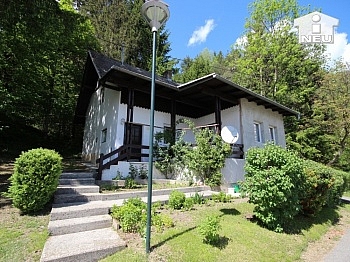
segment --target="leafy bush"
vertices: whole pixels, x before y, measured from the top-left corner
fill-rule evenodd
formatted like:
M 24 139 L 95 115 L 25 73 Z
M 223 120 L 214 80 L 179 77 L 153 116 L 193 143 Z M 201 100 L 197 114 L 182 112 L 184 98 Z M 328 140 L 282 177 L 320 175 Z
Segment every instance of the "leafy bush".
M 122 230 L 127 233 L 139 233 L 142 237 L 144 234 L 146 229 L 147 219 L 147 204 L 141 200 L 138 196 L 137 198 L 131 198 L 125 201 L 122 206 L 118 206 L 114 205 L 111 209 L 111 213 L 112 217 L 119 221 Z M 160 201 L 152 205 L 152 210 L 151 214 L 152 218 L 152 225 L 160 232 L 164 230 L 164 228 L 171 228 L 174 224 L 172 219 L 170 216 L 163 214 L 159 214 L 157 213 L 161 206 Z
M 212 196 L 212 200 L 216 202 L 221 202 L 223 203 L 230 202 L 232 198 L 232 196 L 221 191 L 217 194 L 213 194 Z
M 344 190 L 346 191 L 350 191 L 350 173 L 348 172 L 341 172 L 344 180 Z
M 231 153 L 231 149 L 230 145 L 224 142 L 221 137 L 208 128 L 202 129 L 196 129 L 193 122 L 187 119 L 179 119 L 177 123 L 187 123 L 194 134 L 196 146 L 194 147 L 183 139 L 185 133 L 183 132 L 177 134 L 178 139 L 173 145 L 174 134 L 170 132 L 158 133 L 156 135 L 155 151 L 154 152 L 156 160 L 155 165 L 167 178 L 172 176 L 177 170 L 185 168 L 193 172 L 192 177 L 188 178 L 191 182 L 193 175 L 200 177 L 201 181 L 210 186 L 219 186 L 221 183 L 222 173 L 219 171 L 224 167 L 226 157 Z M 160 146 L 160 140 L 169 144 L 166 146 Z
M 246 173 L 245 177 L 246 181 L 242 185 L 242 191 L 250 196 L 250 202 L 255 204 L 254 213 L 256 217 L 262 224 L 268 228 L 279 232 L 283 231 L 284 227 L 289 223 L 300 210 L 299 198 L 303 190 L 303 185 L 304 181 L 302 160 L 292 153 L 280 147 L 273 144 L 268 144 L 263 148 L 252 148 L 247 152 L 245 169 Z
M 194 202 L 193 198 L 186 198 L 184 203 L 183 204 L 183 209 L 187 210 L 188 211 L 192 209 L 194 205 Z
M 125 180 L 125 188 L 128 189 L 133 189 L 137 187 L 137 185 L 134 179 L 130 177 L 127 177 Z
M 218 216 L 214 215 L 209 215 L 204 219 L 198 227 L 200 234 L 204 237 L 203 241 L 206 243 L 210 244 L 214 244 L 218 243 L 219 239 L 219 230 L 221 229 L 220 220 Z
M 207 199 L 205 198 L 204 198 L 203 194 L 199 194 L 197 191 L 193 197 L 192 197 L 194 201 L 194 204 L 198 204 L 201 205 L 207 203 Z
M 302 213 L 308 215 L 314 215 L 321 211 L 322 208 L 326 203 L 328 199 L 329 191 L 334 182 L 334 178 L 332 176 L 331 168 L 324 166 L 313 161 L 306 160 L 308 161 L 304 161 L 305 184 L 304 185 L 304 195 L 301 197 L 300 202 L 302 206 Z
M 173 190 L 170 195 L 169 197 L 169 201 L 168 205 L 172 208 L 178 210 L 182 208 L 184 204 L 186 199 L 185 195 L 186 194 L 182 192 L 177 190 Z
M 147 206 L 145 202 L 144 202 L 139 198 L 131 198 L 125 201 L 122 206 L 118 206 L 114 205 L 111 210 L 112 217 L 118 220 L 120 224 L 120 226 L 124 232 L 133 232 L 133 233 L 137 232 L 143 234 L 145 227 L 146 229 L 147 216 L 146 212 Z
M 334 169 L 332 169 L 333 179 L 333 183 L 330 188 L 328 195 L 327 205 L 331 207 L 334 207 L 341 203 L 341 198 L 346 189 L 346 178 L 348 173 Z
M 169 215 L 163 214 L 154 214 L 154 215 L 152 218 L 152 225 L 154 225 L 158 232 L 162 232 L 164 229 L 165 228 L 169 228 L 174 226 L 173 220 Z
M 196 147 L 188 150 L 185 156 L 186 164 L 190 170 L 194 171 L 196 175 L 198 175 L 205 184 L 211 186 L 219 186 L 221 183 L 221 179 L 222 175 L 220 171 L 224 166 L 226 158 L 231 152 L 230 145 L 224 142 L 221 137 L 213 132 L 207 128 L 202 130 L 192 129 L 195 135 Z
M 33 149 L 23 153 L 15 160 L 14 173 L 10 178 L 11 184 L 8 191 L 7 196 L 12 199 L 13 205 L 25 213 L 37 211 L 43 209 L 46 204 L 50 201 L 58 185 L 60 175 L 62 171 L 62 159 L 60 155 L 52 150 L 40 148 L 36 149 Z
M 171 130 L 165 129 L 164 132 L 159 132 L 155 134 L 154 154 L 155 162 L 154 164 L 157 169 L 165 176 L 165 178 L 169 179 L 173 177 L 176 164 L 176 161 L 174 161 L 174 155 L 173 150 L 171 144 L 173 143 L 174 137 Z M 163 145 L 164 142 L 167 145 Z

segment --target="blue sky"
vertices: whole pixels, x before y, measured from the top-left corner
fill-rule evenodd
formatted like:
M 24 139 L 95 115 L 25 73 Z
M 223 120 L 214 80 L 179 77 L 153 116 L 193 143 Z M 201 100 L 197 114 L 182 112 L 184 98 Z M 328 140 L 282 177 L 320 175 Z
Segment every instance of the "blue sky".
M 238 39 L 244 35 L 244 25 L 246 20 L 249 16 L 248 11 L 248 5 L 252 0 L 171 0 L 163 0 L 169 5 L 170 13 L 170 18 L 167 23 L 166 27 L 170 33 L 169 42 L 170 40 L 172 50 L 169 55 L 172 57 L 182 59 L 188 56 L 193 58 L 206 48 L 213 52 L 217 52 L 222 51 L 224 55 L 230 51 L 231 47 Z M 321 8 L 322 13 L 333 17 L 339 19 L 339 25 L 336 29 L 335 41 L 333 45 L 329 45 L 328 51 L 332 58 L 336 58 L 341 56 L 350 63 L 350 0 L 344 0 L 334 1 L 328 0 L 299 0 L 299 5 L 304 6 L 310 5 L 311 9 L 316 8 Z

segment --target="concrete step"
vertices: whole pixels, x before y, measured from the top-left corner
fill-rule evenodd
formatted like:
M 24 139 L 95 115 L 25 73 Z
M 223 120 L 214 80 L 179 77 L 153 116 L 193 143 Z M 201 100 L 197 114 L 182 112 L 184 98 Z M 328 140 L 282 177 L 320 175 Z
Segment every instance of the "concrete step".
M 110 215 L 106 214 L 107 215 L 101 215 L 86 217 L 82 217 L 60 220 L 50 221 L 48 227 L 49 233 L 54 236 L 57 235 L 69 234 L 74 233 L 93 230 L 98 229 L 107 228 L 112 226 L 112 219 Z
M 90 216 L 108 214 L 110 209 L 114 205 L 121 206 L 125 200 L 129 198 L 118 198 L 120 199 L 105 200 L 86 202 L 64 203 L 53 204 L 53 207 L 51 211 L 51 219 L 52 221 L 56 220 L 73 218 Z M 169 199 L 169 195 L 152 195 L 152 202 L 156 202 L 167 203 Z M 209 198 L 213 194 L 218 193 L 209 190 L 197 192 L 205 198 Z M 196 192 L 188 192 L 190 193 L 185 193 L 186 197 L 194 196 Z M 145 202 L 147 202 L 147 196 L 140 198 Z M 127 196 L 125 193 L 123 197 Z
M 143 198 L 143 197 L 147 197 L 148 193 L 147 189 L 142 191 L 130 191 L 126 192 L 108 193 L 101 194 L 101 200 L 104 201 L 108 201 L 122 199 L 126 199 L 138 197 Z M 161 196 L 165 195 L 166 196 L 170 195 L 173 190 L 175 190 L 190 194 L 192 193 L 194 194 L 197 192 L 210 191 L 210 187 L 206 186 L 200 186 L 196 187 L 186 187 L 167 189 L 152 190 L 152 196 Z
M 51 221 L 67 219 L 83 217 L 95 216 L 100 215 L 105 215 L 109 213 L 109 209 L 117 202 L 110 203 L 106 201 L 94 201 L 90 202 L 84 202 L 70 203 L 54 204 L 51 211 L 51 215 L 50 219 Z
M 83 202 L 96 201 L 100 201 L 101 199 L 101 195 L 103 194 L 97 193 L 86 193 L 82 194 L 55 194 L 54 197 L 54 202 L 55 204 L 64 203 L 70 203 Z
M 99 186 L 95 185 L 83 185 L 77 186 L 63 185 L 59 185 L 55 193 L 56 195 L 67 194 L 76 194 L 95 193 L 99 193 Z
M 57 236 L 50 236 L 45 244 L 40 261 L 43 262 L 73 262 L 80 261 L 89 262 L 98 261 L 103 258 L 115 253 L 125 248 L 126 244 L 112 228 L 101 229 L 76 233 Z
M 78 178 L 74 179 L 66 178 L 60 178 L 59 181 L 59 185 L 69 185 L 73 186 L 86 185 L 94 185 L 95 183 L 95 179 L 93 178 Z
M 65 172 L 61 174 L 60 178 L 63 179 L 70 179 L 87 178 L 94 178 L 94 173 L 92 172 Z

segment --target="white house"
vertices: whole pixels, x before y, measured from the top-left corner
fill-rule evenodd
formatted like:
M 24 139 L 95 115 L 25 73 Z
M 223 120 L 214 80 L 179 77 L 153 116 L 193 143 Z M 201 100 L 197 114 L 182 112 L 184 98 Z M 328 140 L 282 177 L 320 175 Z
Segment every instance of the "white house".
M 139 162 L 148 161 L 151 73 L 120 62 L 93 51 L 89 51 L 86 63 L 84 75 L 76 110 L 75 122 L 84 126 L 84 133 L 82 155 L 85 160 L 95 162 L 100 158 L 100 174 L 102 179 L 111 179 L 117 174 L 109 172 L 111 165 L 125 166 L 128 161 Z M 250 147 L 261 146 L 268 141 L 272 141 L 284 147 L 286 143 L 283 120 L 283 116 L 296 116 L 297 112 L 236 84 L 214 73 L 183 84 L 178 84 L 169 79 L 156 76 L 155 116 L 154 121 L 155 133 L 168 128 L 174 131 L 183 126 L 176 126 L 176 121 L 181 118 L 190 119 L 197 126 L 212 126 L 219 134 L 223 126 L 234 126 L 240 135 L 236 146 L 243 152 L 228 159 L 223 170 L 224 183 L 232 183 L 243 179 L 244 154 Z M 187 141 L 194 141 L 193 134 L 189 132 L 186 136 Z

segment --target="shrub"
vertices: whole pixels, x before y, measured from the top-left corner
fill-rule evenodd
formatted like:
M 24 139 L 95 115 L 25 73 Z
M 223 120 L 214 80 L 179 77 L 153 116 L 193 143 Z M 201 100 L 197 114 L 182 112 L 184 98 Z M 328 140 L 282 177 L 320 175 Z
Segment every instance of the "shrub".
M 162 232 L 164 229 L 165 228 L 169 228 L 174 226 L 173 220 L 169 215 L 163 214 L 154 214 L 152 218 L 152 225 L 154 225 L 158 232 Z
M 221 179 L 222 175 L 220 171 L 224 166 L 226 158 L 231 152 L 231 148 L 229 144 L 225 143 L 220 136 L 216 134 L 211 130 L 207 128 L 199 130 L 191 128 L 195 135 L 196 147 L 195 147 L 185 153 L 186 164 L 190 170 L 194 171 L 195 174 L 198 175 L 205 184 L 211 186 L 217 186 L 221 185 Z
M 11 183 L 7 195 L 12 201 L 13 205 L 25 213 L 38 211 L 44 208 L 44 207 L 51 199 L 58 185 L 60 175 L 62 171 L 62 159 L 60 155 L 52 150 L 40 148 L 34 149 L 22 153 L 15 161 L 14 172 L 10 179 Z
M 186 199 L 185 195 L 186 194 L 182 192 L 177 190 L 173 190 L 170 195 L 169 198 L 169 202 L 168 204 L 171 208 L 176 209 L 178 210 L 182 208 Z
M 224 202 L 222 203 L 230 202 L 232 198 L 231 195 L 227 194 L 224 192 L 220 192 L 217 194 L 213 194 L 212 196 L 212 200 L 216 202 Z
M 302 197 L 300 201 L 302 206 L 302 213 L 308 215 L 315 215 L 320 212 L 322 208 L 326 205 L 334 207 L 340 203 L 340 199 L 345 190 L 345 186 L 344 177 L 346 177 L 346 173 L 324 165 L 315 162 L 310 160 L 306 160 L 308 161 L 304 161 L 305 185 L 304 195 Z
M 331 207 L 334 207 L 341 203 L 341 198 L 346 189 L 346 178 L 348 173 L 334 169 L 332 168 L 333 179 L 333 183 L 330 188 L 328 195 L 327 205 Z
M 280 147 L 273 144 L 268 144 L 263 148 L 252 148 L 247 152 L 245 169 L 246 173 L 245 177 L 245 181 L 242 185 L 242 191 L 250 196 L 250 202 L 255 204 L 254 213 L 259 222 L 268 228 L 279 232 L 283 231 L 284 227 L 289 223 L 300 210 L 299 199 L 303 189 L 302 187 L 304 182 L 302 160 L 292 153 Z
M 194 204 L 198 204 L 201 205 L 207 203 L 207 199 L 205 198 L 204 198 L 203 194 L 199 194 L 197 191 L 193 197 L 192 197 L 194 201 Z
M 139 198 L 131 198 L 125 201 L 122 206 L 118 206 L 114 205 L 111 210 L 112 217 L 118 220 L 120 224 L 121 229 L 125 232 L 130 233 L 134 233 L 139 232 L 137 233 L 143 234 L 145 227 L 146 229 L 147 213 L 146 215 L 147 206 L 145 202 L 144 202 Z
M 137 187 L 137 185 L 134 179 L 130 177 L 127 177 L 125 180 L 125 188 L 128 189 L 133 189 Z
M 305 184 L 304 187 L 304 195 L 301 197 L 300 202 L 302 206 L 302 213 L 308 215 L 315 215 L 320 212 L 322 208 L 327 202 L 330 189 L 334 182 L 334 177 L 333 179 L 331 169 L 323 165 L 307 159 L 304 163 Z
M 192 209 L 194 205 L 194 201 L 193 198 L 186 198 L 184 203 L 183 204 L 183 208 L 188 211 Z
M 214 215 L 209 215 L 202 221 L 198 228 L 200 233 L 204 238 L 203 241 L 206 243 L 210 244 L 214 244 L 218 243 L 219 239 L 219 230 L 221 229 L 220 220 L 218 216 Z

